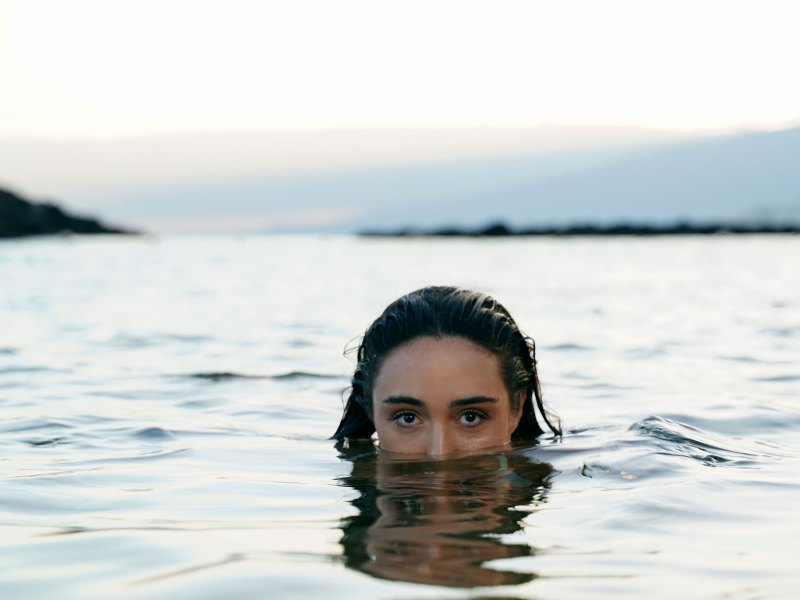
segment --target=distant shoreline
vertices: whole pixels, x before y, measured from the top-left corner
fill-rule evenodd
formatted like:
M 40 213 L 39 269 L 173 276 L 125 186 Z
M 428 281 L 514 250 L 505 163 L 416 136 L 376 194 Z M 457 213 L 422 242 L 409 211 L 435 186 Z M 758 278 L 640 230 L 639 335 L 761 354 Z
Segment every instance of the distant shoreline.
M 501 222 L 484 227 L 474 228 L 445 227 L 433 229 L 423 229 L 407 228 L 387 231 L 365 230 L 357 234 L 363 237 L 541 237 L 623 236 L 651 237 L 656 236 L 687 235 L 752 234 L 800 234 L 800 225 L 738 224 L 722 223 L 698 224 L 680 223 L 669 225 L 618 224 L 610 225 L 593 225 L 581 224 L 559 227 L 535 227 L 511 228 Z
M 67 234 L 132 234 L 136 232 L 106 225 L 95 219 L 77 216 L 67 213 L 55 204 L 47 202 L 32 202 L 6 189 L 0 188 L 0 239 L 14 239 L 35 236 Z

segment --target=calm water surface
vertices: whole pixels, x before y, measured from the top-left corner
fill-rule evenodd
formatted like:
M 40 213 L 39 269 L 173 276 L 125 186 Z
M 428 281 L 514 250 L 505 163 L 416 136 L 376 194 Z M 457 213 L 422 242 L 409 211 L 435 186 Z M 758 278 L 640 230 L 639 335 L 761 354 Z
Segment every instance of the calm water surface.
M 43 239 L 0 243 L 0 598 L 674 598 L 743 599 L 800 597 L 800 478 L 800 239 L 791 236 L 633 239 L 367 240 L 344 237 L 204 237 Z M 392 299 L 415 288 L 435 283 L 457 284 L 494 293 L 536 340 L 546 401 L 563 419 L 568 434 L 505 453 L 441 462 L 396 462 L 366 446 L 337 451 L 327 439 L 338 421 L 351 363 L 341 352 Z

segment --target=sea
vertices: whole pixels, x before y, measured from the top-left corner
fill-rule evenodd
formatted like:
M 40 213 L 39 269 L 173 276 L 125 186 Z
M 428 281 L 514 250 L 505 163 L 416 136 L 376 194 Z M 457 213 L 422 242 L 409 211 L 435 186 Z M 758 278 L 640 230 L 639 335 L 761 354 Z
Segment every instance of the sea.
M 104 236 L 37 238 L 0 242 L 0 599 L 448 598 L 563 599 L 628 598 L 741 600 L 800 599 L 800 236 L 720 235 L 691 237 L 373 238 L 339 235 Z M 354 362 L 350 349 L 387 304 L 404 293 L 431 284 L 457 285 L 490 293 L 507 307 L 525 332 L 535 339 L 545 402 L 561 419 L 565 433 L 502 452 L 442 461 L 396 461 L 369 443 L 337 448 L 329 438 L 337 426 Z

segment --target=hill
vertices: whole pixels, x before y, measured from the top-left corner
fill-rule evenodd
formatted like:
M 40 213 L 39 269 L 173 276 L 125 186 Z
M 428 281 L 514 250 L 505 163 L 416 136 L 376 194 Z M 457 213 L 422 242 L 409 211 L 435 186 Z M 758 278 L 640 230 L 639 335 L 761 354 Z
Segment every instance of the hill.
M 352 169 L 313 174 L 243 178 L 215 184 L 191 184 L 132 195 L 127 203 L 141 214 L 170 206 L 175 220 L 188 215 L 207 215 L 211 223 L 215 215 L 237 215 L 239 223 L 266 231 L 317 231 L 340 232 L 446 228 L 477 228 L 501 221 L 513 229 L 583 225 L 601 226 L 623 224 L 654 226 L 681 224 L 699 225 L 724 223 L 728 226 L 800 226 L 800 127 L 777 132 L 751 133 L 632 147 L 441 161 L 419 164 Z
M 7 190 L 0 189 L 0 238 L 8 238 L 38 235 L 68 233 L 89 234 L 112 233 L 127 233 L 122 230 L 105 226 L 94 219 L 77 217 L 67 214 L 59 207 L 51 203 L 37 203 L 26 200 Z
M 389 226 L 442 227 L 474 227 L 501 220 L 517 228 L 533 226 L 562 227 L 578 224 L 611 225 L 620 223 L 665 225 L 679 223 L 720 223 L 769 226 L 800 225 L 800 128 L 770 133 L 747 134 L 723 138 L 668 144 L 625 153 L 600 164 L 589 165 L 563 174 L 538 176 L 535 157 L 530 158 L 529 178 L 506 183 L 499 176 L 493 189 L 476 189 L 445 201 L 411 205 L 384 206 L 362 216 L 359 223 L 365 230 Z

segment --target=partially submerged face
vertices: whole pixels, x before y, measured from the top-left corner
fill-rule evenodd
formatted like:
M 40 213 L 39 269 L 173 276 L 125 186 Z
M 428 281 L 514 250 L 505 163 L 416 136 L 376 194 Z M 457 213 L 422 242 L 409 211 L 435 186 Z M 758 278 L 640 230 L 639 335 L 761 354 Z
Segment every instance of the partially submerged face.
M 508 446 L 521 416 L 521 401 L 513 408 L 511 394 L 502 378 L 499 358 L 479 345 L 460 337 L 446 336 L 438 338 L 426 336 L 414 339 L 392 350 L 385 358 L 379 370 L 372 389 L 374 423 L 381 448 L 391 452 L 439 457 L 467 455 Z

